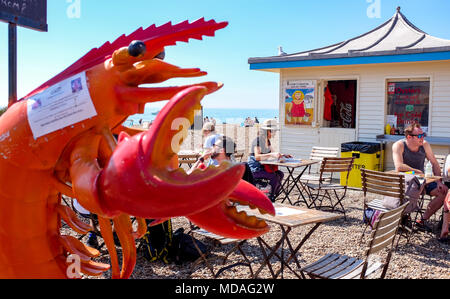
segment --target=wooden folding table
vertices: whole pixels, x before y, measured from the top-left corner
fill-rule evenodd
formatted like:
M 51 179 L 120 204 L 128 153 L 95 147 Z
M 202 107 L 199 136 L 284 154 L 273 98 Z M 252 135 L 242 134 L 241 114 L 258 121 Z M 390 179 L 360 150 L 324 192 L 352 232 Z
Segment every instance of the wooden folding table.
M 288 173 L 287 177 L 283 180 L 279 194 L 276 195 L 277 198 L 284 195 L 281 201 L 282 204 L 287 199 L 290 204 L 296 204 L 300 202 L 304 202 L 310 208 L 310 204 L 303 194 L 304 188 L 301 184 L 300 179 L 301 177 L 309 166 L 315 164 L 319 163 L 319 161 L 309 160 L 283 159 L 281 160 L 268 160 L 259 162 L 263 165 L 269 165 L 281 167 L 286 167 Z M 292 202 L 289 197 L 295 187 L 299 193 L 299 200 L 293 203 Z M 300 169 L 300 173 L 294 175 L 294 171 L 298 168 Z
M 281 234 L 276 244 L 270 245 L 263 239 L 264 235 L 257 238 L 260 248 L 264 258 L 259 268 L 254 273 L 253 278 L 257 278 L 260 273 L 266 265 L 271 272 L 272 278 L 276 279 L 281 273 L 283 277 L 284 266 L 293 272 L 299 278 L 304 278 L 302 273 L 297 273 L 289 264 L 290 260 L 294 260 L 298 269 L 302 269 L 296 255 L 304 244 L 314 232 L 322 223 L 335 220 L 343 216 L 341 215 L 313 209 L 302 208 L 295 206 L 285 205 L 276 203 L 274 205 L 277 214 L 273 216 L 266 214 L 260 214 L 257 210 L 253 210 L 246 206 L 239 206 L 237 211 L 245 211 L 248 215 L 255 216 L 271 223 L 278 224 L 281 229 Z M 293 228 L 310 224 L 315 225 L 309 230 L 298 244 L 293 244 L 289 238 L 289 234 Z M 270 260 L 275 255 L 281 263 L 280 269 L 275 273 Z M 284 242 L 286 242 L 290 254 L 286 259 L 284 256 Z M 276 252 L 281 248 L 281 255 Z
M 178 156 L 179 166 L 180 168 L 183 164 L 187 164 L 189 168 L 197 161 L 200 156 L 200 153 L 196 151 L 188 150 L 182 150 L 177 154 Z

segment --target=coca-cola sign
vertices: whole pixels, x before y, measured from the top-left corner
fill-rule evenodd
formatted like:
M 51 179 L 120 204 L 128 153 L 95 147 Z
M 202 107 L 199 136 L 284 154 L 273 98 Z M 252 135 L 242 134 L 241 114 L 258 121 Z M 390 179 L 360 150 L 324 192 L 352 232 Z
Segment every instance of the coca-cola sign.
M 340 115 L 342 122 L 342 126 L 345 128 L 352 128 L 353 116 L 353 106 L 351 103 L 347 103 L 341 102 L 340 105 Z

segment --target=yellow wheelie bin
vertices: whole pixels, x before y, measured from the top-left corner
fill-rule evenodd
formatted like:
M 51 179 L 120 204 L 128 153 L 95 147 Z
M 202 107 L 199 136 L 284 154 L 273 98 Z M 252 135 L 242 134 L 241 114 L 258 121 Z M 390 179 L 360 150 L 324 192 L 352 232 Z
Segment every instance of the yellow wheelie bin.
M 361 174 L 360 169 L 362 168 L 379 171 L 384 171 L 384 148 L 381 143 L 359 142 L 350 142 L 341 144 L 341 157 L 346 158 L 351 157 L 355 158 L 352 169 L 349 175 L 348 182 L 348 187 L 354 187 L 361 188 L 362 186 Z M 344 185 L 345 183 L 347 173 L 341 173 L 340 180 L 341 185 Z

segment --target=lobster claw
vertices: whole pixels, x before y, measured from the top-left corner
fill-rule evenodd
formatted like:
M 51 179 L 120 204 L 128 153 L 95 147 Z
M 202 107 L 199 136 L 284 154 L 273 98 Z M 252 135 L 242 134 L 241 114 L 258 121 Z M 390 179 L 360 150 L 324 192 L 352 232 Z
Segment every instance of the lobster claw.
M 237 186 L 244 171 L 244 165 L 223 164 L 219 167 L 211 167 L 203 171 L 194 171 L 191 175 L 187 175 L 183 169 L 176 168 L 177 160 L 176 152 L 179 150 L 179 146 L 187 134 L 187 130 L 193 121 L 195 108 L 200 108 L 200 101 L 208 91 L 205 87 L 198 86 L 185 89 L 176 95 L 161 111 L 148 131 L 131 137 L 121 136 L 119 144 L 100 175 L 98 181 L 102 203 L 109 211 L 120 212 L 144 218 L 153 219 L 175 217 L 198 213 L 212 207 L 225 199 Z
M 223 201 L 211 208 L 199 213 L 188 215 L 187 218 L 195 224 L 205 229 L 210 232 L 229 238 L 242 239 L 248 239 L 257 237 L 269 231 L 269 227 L 265 221 L 259 219 L 254 216 L 248 216 L 245 211 L 238 212 L 236 206 L 232 205 L 233 202 L 243 205 L 248 205 L 252 209 L 258 208 L 259 213 L 275 215 L 275 210 L 270 200 L 260 191 L 255 187 L 242 179 L 236 189 Z

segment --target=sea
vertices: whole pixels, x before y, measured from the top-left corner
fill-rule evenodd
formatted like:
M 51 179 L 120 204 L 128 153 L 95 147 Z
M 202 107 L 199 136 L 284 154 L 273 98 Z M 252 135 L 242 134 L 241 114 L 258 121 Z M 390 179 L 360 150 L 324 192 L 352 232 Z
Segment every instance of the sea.
M 228 108 L 203 108 L 203 118 L 208 117 L 209 119 L 213 118 L 216 120 L 216 124 L 239 124 L 240 126 L 244 126 L 244 122 L 247 117 L 249 117 L 255 120 L 255 116 L 261 124 L 268 119 L 274 119 L 279 117 L 279 109 L 246 109 L 236 108 L 232 109 Z M 155 119 L 157 115 L 161 108 L 148 107 L 147 104 L 144 114 L 138 114 L 130 116 L 125 124 L 126 125 L 138 124 L 142 118 L 142 122 L 151 122 Z

